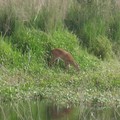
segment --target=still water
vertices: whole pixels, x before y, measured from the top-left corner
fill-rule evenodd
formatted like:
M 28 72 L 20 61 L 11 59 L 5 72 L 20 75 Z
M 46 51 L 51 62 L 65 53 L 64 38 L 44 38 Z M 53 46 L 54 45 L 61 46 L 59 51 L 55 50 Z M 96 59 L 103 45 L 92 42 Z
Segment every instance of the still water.
M 49 103 L 44 100 L 41 101 L 37 100 L 35 101 L 23 101 L 17 102 L 5 103 L 1 103 L 0 106 L 0 120 L 120 120 L 120 107 L 116 108 L 117 107 L 108 108 L 104 107 L 87 107 L 83 106 L 69 107 L 70 108 L 66 107 L 57 106 L 53 104 L 51 104 Z

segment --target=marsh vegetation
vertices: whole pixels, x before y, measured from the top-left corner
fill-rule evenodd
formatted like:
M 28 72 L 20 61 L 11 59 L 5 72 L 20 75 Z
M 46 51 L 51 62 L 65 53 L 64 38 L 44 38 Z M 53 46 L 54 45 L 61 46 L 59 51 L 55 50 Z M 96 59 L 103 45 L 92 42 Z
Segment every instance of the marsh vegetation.
M 12 104 L 13 101 L 19 105 L 19 101 L 26 100 L 24 101 L 35 100 L 47 100 L 53 104 L 64 108 L 82 105 L 88 109 L 92 107 L 101 107 L 110 108 L 108 111 L 114 107 L 115 112 L 115 120 L 119 120 L 120 114 L 119 108 L 120 106 L 120 7 L 119 3 L 114 0 L 102 0 L 98 1 L 94 0 L 25 0 L 27 1 L 19 0 L 0 0 L 0 70 L 0 110 L 3 115 L 3 119 L 10 120 L 6 117 L 9 113 L 5 113 L 5 104 Z M 71 65 L 69 71 L 65 71 L 64 63 L 60 61 L 50 68 L 48 64 L 51 58 L 50 51 L 55 48 L 61 48 L 71 53 L 79 65 L 81 70 L 77 73 Z M 25 119 L 28 117 L 23 118 L 23 114 L 20 114 L 20 120 Z M 14 109 L 14 108 L 9 108 L 8 110 Z M 32 102 L 30 110 L 32 109 Z M 103 120 L 105 119 L 103 114 Z M 30 119 L 36 119 L 31 117 Z M 10 119 L 15 116 L 13 115 Z M 96 118 L 93 113 L 91 113 Z M 91 120 L 95 118 L 90 118 Z

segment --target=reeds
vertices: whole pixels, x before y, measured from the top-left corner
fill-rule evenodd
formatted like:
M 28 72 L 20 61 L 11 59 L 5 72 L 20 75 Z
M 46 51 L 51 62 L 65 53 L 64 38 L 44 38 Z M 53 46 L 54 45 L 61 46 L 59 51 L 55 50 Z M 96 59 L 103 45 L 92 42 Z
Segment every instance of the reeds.
M 96 49 L 97 49 L 95 45 L 97 40 L 101 35 L 102 37 L 100 38 L 106 38 L 102 40 L 104 45 L 104 40 L 108 39 L 109 42 L 116 42 L 118 43 L 120 39 L 120 23 L 119 18 L 120 20 L 118 0 L 117 2 L 112 0 L 108 0 L 104 1 L 104 0 L 99 1 L 93 0 L 87 1 L 89 0 L 83 1 L 85 0 L 25 0 L 27 1 L 21 0 L 0 0 L 0 33 L 4 36 L 9 36 L 13 34 L 21 25 L 22 24 L 26 27 L 31 27 L 48 33 L 52 33 L 54 31 L 63 28 L 61 29 L 66 29 L 66 28 L 75 33 L 79 39 L 79 41 L 83 46 L 87 48 L 90 53 L 95 53 Z M 102 56 L 102 59 L 106 58 L 108 56 Z M 101 57 L 101 55 L 102 54 L 98 54 L 97 57 Z M 98 51 L 99 52 L 97 53 L 101 53 L 101 51 Z M 108 51 L 106 50 L 102 52 L 104 52 Z M 106 46 L 107 48 L 111 48 Z M 92 47 L 95 46 L 94 48 Z

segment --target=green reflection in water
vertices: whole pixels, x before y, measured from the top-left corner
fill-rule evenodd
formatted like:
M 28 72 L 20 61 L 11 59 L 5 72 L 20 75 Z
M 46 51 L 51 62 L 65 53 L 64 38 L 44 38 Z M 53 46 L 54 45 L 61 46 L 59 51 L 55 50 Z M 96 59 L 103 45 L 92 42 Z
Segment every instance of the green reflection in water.
M 58 106 L 49 103 L 44 100 L 40 101 L 41 100 L 38 100 L 34 101 L 23 101 L 7 103 L 1 103 L 0 108 L 0 120 L 120 120 L 120 107 L 118 108 L 102 108 L 98 107 L 94 108 L 82 106 L 70 107 L 70 108 Z

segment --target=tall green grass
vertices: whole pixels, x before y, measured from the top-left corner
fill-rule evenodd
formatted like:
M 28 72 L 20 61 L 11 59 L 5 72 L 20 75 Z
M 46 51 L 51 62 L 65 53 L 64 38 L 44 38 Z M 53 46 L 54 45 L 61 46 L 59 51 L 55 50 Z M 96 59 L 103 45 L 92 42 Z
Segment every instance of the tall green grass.
M 12 47 L 13 51 L 19 51 L 21 55 L 19 56 L 27 56 L 27 62 L 30 56 L 34 56 L 34 59 L 38 59 L 35 57 L 42 56 L 40 59 L 39 57 L 38 64 L 40 60 L 43 64 L 47 58 L 48 54 L 51 49 L 56 47 L 60 47 L 69 51 L 80 61 L 82 58 L 78 56 L 80 50 L 78 44 L 86 49 L 91 53 L 99 58 L 104 59 L 109 59 L 113 55 L 113 51 L 118 56 L 119 56 L 120 26 L 119 17 L 120 19 L 118 8 L 114 1 L 109 0 L 103 1 L 97 1 L 93 0 L 89 1 L 77 0 L 73 1 L 73 0 L 58 1 L 50 0 L 49 1 L 43 0 L 36 1 L 36 0 L 25 1 L 21 0 L 20 1 L 14 0 L 9 0 L 9 2 L 1 0 L 0 3 L 0 30 L 2 37 L 6 40 L 5 36 L 9 36 L 10 40 L 8 40 Z M 76 33 L 77 37 L 74 35 Z M 70 30 L 70 33 L 67 31 Z
M 81 46 L 84 46 L 85 49 L 94 55 L 101 59 L 109 59 L 113 55 L 113 51 L 119 57 L 119 42 L 120 36 L 119 32 L 120 30 L 119 13 L 118 11 L 119 9 L 113 1 L 109 0 L 104 1 L 100 1 L 90 0 L 92 1 L 74 0 L 57 1 L 51 0 L 48 1 L 44 0 L 25 0 L 27 1 L 19 0 L 21 1 L 13 0 L 9 0 L 9 2 L 0 0 L 0 30 L 2 38 L 1 45 L 1 51 L 9 51 L 4 54 L 1 52 L 1 56 L 3 56 L 1 62 L 3 63 L 4 57 L 6 62 L 4 64 L 8 61 L 12 61 L 7 63 L 16 63 L 20 66 L 24 63 L 28 66 L 30 63 L 37 64 L 46 65 L 49 59 L 48 60 L 50 50 L 56 47 L 60 47 L 72 53 L 75 58 L 83 67 L 87 66 L 89 63 L 91 64 L 94 58 L 89 56 L 85 50 L 83 51 Z M 91 62 L 87 62 L 89 58 Z M 11 59 L 16 59 L 15 62 Z M 18 57 L 18 62 L 17 60 Z
M 65 19 L 65 23 L 67 27 L 75 33 L 79 38 L 80 43 L 84 46 L 87 47 L 88 51 L 93 53 L 98 57 L 103 59 L 108 57 L 107 52 L 111 57 L 111 53 L 112 49 L 110 49 L 111 40 L 113 42 L 117 40 L 118 42 L 119 40 L 119 35 L 120 37 L 119 30 L 119 20 L 117 20 L 119 15 L 119 7 L 118 9 L 114 1 L 109 0 L 103 1 L 97 1 L 93 0 L 89 1 L 76 0 L 71 6 L 69 9 L 69 10 Z M 103 50 L 102 47 L 98 51 L 97 46 L 98 43 L 101 46 L 102 46 L 103 43 L 106 47 L 107 48 Z M 100 38 L 102 42 L 100 43 L 97 42 L 99 36 L 103 36 L 105 39 Z M 106 44 L 106 39 L 108 39 L 109 44 Z M 96 55 L 96 51 L 97 51 L 99 52 Z M 103 52 L 106 54 L 101 54 Z

